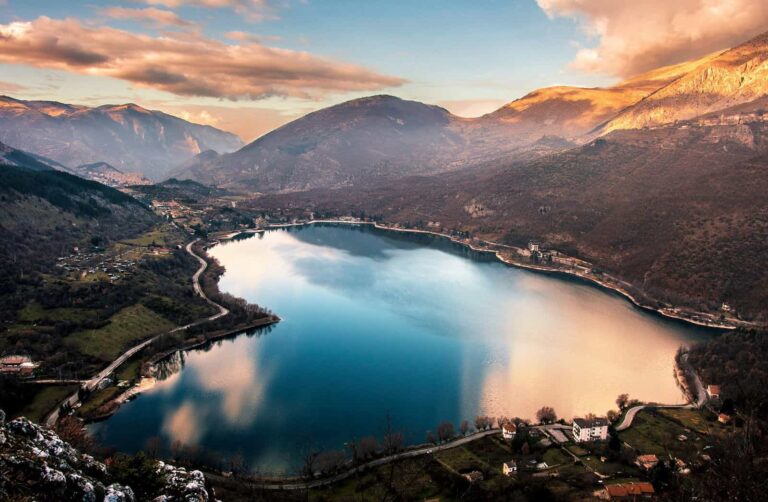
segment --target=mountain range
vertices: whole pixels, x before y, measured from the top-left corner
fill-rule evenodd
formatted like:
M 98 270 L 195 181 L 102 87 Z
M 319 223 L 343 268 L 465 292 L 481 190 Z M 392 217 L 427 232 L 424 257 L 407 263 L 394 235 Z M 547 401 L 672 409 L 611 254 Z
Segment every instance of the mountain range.
M 480 118 L 460 118 L 441 108 L 390 96 L 376 96 L 350 101 L 309 114 L 265 135 L 236 152 L 220 156 L 207 152 L 172 171 L 171 176 L 248 192 L 286 192 L 358 185 L 380 179 L 394 179 L 405 176 L 437 174 L 500 161 L 513 162 L 526 161 L 575 147 L 614 130 L 656 126 L 690 118 L 750 101 L 764 93 L 765 38 L 758 38 L 736 48 L 708 55 L 697 60 L 655 69 L 608 88 L 549 87 L 534 91 Z
M 625 83 L 612 90 L 544 89 L 492 113 L 516 118 L 539 108 L 540 122 L 566 120 L 577 107 L 556 102 L 568 94 L 585 96 L 578 115 L 591 117 L 569 131 L 583 132 L 558 151 L 531 158 L 501 158 L 438 175 L 373 180 L 350 187 L 320 187 L 306 192 L 263 195 L 252 202 L 259 211 L 292 208 L 329 214 L 379 214 L 386 222 L 410 225 L 431 221 L 446 229 L 460 228 L 484 239 L 520 246 L 535 238 L 545 246 L 585 260 L 633 285 L 638 293 L 662 302 L 716 313 L 723 302 L 733 306 L 746 319 L 768 322 L 768 273 L 762 265 L 768 253 L 768 82 L 764 75 L 768 59 L 768 37 L 762 36 L 729 50 L 658 72 L 668 75 L 645 88 L 659 87 L 629 106 L 623 104 L 641 94 Z M 614 98 L 611 113 L 600 107 L 606 93 Z M 642 82 L 645 75 L 629 81 Z
M 238 149 L 244 143 L 236 136 L 209 126 L 194 124 L 158 111 L 151 111 L 134 104 L 106 105 L 93 108 L 50 101 L 26 101 L 0 95 L 0 141 L 15 148 L 43 156 L 65 166 L 77 166 L 104 161 L 122 172 L 135 172 L 156 180 L 163 179 L 168 171 L 203 151 L 211 149 L 221 152 L 229 152 Z

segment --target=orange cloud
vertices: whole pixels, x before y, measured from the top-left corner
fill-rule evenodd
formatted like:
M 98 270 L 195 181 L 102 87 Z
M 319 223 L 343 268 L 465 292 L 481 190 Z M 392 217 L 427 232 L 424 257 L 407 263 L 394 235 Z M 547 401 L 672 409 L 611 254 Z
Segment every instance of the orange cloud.
M 268 0 L 138 0 L 150 5 L 159 5 L 171 8 L 176 8 L 184 6 L 188 6 L 208 8 L 226 8 L 231 9 L 239 14 L 243 15 L 249 20 L 258 22 L 268 19 L 275 19 L 276 15 Z
M 537 0 L 540 7 L 551 17 L 574 17 L 589 34 L 600 39 L 596 48 L 581 48 L 571 66 L 575 69 L 627 77 L 658 67 L 700 57 L 709 53 L 734 46 L 768 29 L 768 3 L 764 0 L 656 0 L 634 1 L 599 0 Z
M 317 57 L 306 52 L 268 47 L 259 43 L 231 44 L 208 38 L 196 32 L 176 32 L 155 36 L 134 33 L 109 27 L 87 27 L 74 19 L 56 20 L 44 16 L 32 21 L 0 24 L 0 62 L 65 70 L 81 74 L 112 77 L 130 82 L 135 85 L 164 91 L 178 95 L 239 99 L 258 99 L 271 96 L 309 98 L 316 99 L 333 92 L 370 91 L 404 84 L 403 79 L 380 74 L 360 66 Z
M 122 7 L 112 7 L 110 8 L 102 9 L 101 13 L 111 18 L 116 19 L 136 21 L 159 26 L 170 26 L 189 27 L 194 26 L 194 23 L 184 20 L 172 11 L 165 10 L 152 7 L 135 9 Z

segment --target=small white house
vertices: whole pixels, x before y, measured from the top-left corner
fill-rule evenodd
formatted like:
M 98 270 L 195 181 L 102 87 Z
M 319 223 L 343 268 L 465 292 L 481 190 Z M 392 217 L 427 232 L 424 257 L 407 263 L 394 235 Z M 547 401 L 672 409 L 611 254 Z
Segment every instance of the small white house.
M 507 422 L 502 425 L 502 435 L 503 439 L 510 440 L 514 439 L 516 432 L 516 425 L 510 422 Z
M 588 419 L 576 418 L 573 422 L 573 435 L 576 442 L 599 441 L 607 440 L 608 436 L 608 423 L 607 419 L 603 418 Z
M 540 251 L 540 243 L 537 241 L 529 241 L 528 246 L 530 252 L 532 253 L 536 253 Z
M 516 462 L 514 460 L 510 460 L 510 461 L 503 463 L 502 470 L 504 475 L 507 476 L 511 476 L 516 475 L 518 470 Z

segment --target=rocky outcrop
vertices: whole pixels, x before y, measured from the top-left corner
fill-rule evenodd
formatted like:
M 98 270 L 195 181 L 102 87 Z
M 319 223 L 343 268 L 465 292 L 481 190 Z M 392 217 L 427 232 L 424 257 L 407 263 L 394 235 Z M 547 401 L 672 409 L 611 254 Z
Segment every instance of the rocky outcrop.
M 21 417 L 4 424 L 4 413 L 0 411 L 0 473 L 0 500 L 19 500 L 105 502 L 138 502 L 134 488 L 116 482 L 106 465 L 91 456 L 78 451 L 52 431 Z M 208 502 L 211 498 L 206 486 L 204 474 L 199 471 L 191 471 L 158 461 L 156 471 L 163 481 L 163 485 L 152 500 L 159 502 Z

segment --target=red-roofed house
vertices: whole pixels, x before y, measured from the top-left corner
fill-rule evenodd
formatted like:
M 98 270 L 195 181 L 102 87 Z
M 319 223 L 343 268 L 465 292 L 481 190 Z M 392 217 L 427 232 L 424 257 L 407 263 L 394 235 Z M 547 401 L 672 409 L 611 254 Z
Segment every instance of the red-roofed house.
M 516 425 L 510 422 L 507 422 L 502 425 L 502 434 L 503 438 L 509 440 L 514 439 L 516 432 Z
M 656 492 L 650 483 L 644 482 L 630 482 L 632 483 L 627 483 L 608 485 L 605 486 L 605 491 L 604 495 L 607 499 L 630 500 L 635 500 L 639 498 L 652 498 Z

